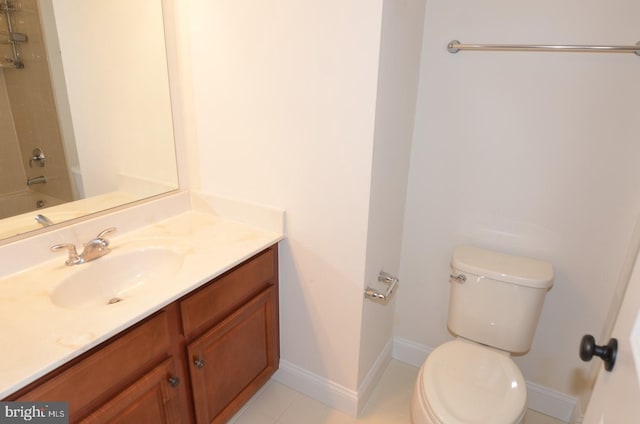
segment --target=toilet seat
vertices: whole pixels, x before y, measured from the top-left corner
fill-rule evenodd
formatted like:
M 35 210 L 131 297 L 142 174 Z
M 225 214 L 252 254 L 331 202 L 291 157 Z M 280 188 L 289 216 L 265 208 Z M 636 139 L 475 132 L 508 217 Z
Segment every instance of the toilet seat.
M 525 381 L 519 369 L 506 353 L 462 339 L 458 339 L 441 345 L 430 354 L 420 373 L 420 388 L 421 400 L 434 421 L 444 424 L 512 424 L 520 422 L 526 410 L 526 390 Z

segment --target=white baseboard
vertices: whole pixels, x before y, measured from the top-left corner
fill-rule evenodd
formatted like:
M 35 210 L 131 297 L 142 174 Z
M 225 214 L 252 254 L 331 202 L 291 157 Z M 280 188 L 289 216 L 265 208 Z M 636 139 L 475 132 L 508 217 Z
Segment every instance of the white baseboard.
M 331 407 L 352 416 L 356 416 L 366 403 L 375 386 L 380 379 L 391 358 L 398 360 L 417 367 L 421 366 L 431 352 L 433 348 L 400 338 L 395 338 L 389 341 L 372 366 L 369 372 L 356 391 L 347 388 L 323 377 L 319 376 L 285 360 L 280 360 L 280 368 L 272 378 Z M 527 380 L 528 408 L 568 423 L 577 424 L 581 422 L 580 418 L 575 415 L 576 411 L 577 399 L 568 395 Z
M 304 369 L 281 358 L 279 368 L 272 378 L 298 391 L 335 409 L 355 417 L 357 413 L 358 405 L 358 399 L 357 392 Z
M 576 406 L 570 420 L 569 419 L 569 424 L 582 424 L 584 420 L 584 408 L 582 407 L 582 403 L 580 398 L 578 398 L 576 404 Z
M 432 348 L 404 339 L 395 337 L 393 345 L 393 358 L 416 367 L 421 367 L 427 357 L 433 350 Z
M 527 381 L 527 392 L 528 408 L 541 413 L 565 422 L 570 422 L 570 420 L 574 420 L 573 415 L 576 405 L 577 399 L 568 395 L 538 384 Z M 433 350 L 433 348 L 400 338 L 394 338 L 393 353 L 393 358 L 419 368 Z
M 363 380 L 358 387 L 357 396 L 358 401 L 357 408 L 358 415 L 360 413 L 368 401 L 371 394 L 380 380 L 392 358 L 393 339 L 389 339 L 385 346 L 374 362 Z
M 577 399 L 559 391 L 528 381 L 527 380 L 528 408 L 552 417 L 567 423 L 571 421 L 576 405 Z
M 274 379 L 335 409 L 354 417 L 362 410 L 373 390 L 383 374 L 392 357 L 392 351 L 393 341 L 390 339 L 374 362 L 369 371 L 356 391 L 352 390 L 302 368 L 285 360 L 281 360 L 279 369 L 273 377 Z

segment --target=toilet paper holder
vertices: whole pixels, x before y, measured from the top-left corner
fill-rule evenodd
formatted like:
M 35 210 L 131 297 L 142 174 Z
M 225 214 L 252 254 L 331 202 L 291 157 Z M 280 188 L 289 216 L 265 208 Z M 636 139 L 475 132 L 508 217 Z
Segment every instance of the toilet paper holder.
M 377 303 L 386 304 L 389 302 L 394 292 L 397 287 L 399 282 L 398 278 L 390 274 L 380 270 L 378 277 L 378 282 L 385 284 L 387 287 L 384 292 L 379 291 L 368 286 L 365 290 L 364 294 L 366 298 L 373 301 Z

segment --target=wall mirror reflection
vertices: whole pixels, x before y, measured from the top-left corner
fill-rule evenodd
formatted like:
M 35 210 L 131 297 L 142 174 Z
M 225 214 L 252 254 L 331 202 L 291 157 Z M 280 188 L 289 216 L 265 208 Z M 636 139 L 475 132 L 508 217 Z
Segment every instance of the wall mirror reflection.
M 178 185 L 161 0 L 0 0 L 0 240 L 6 238 L 177 189 Z

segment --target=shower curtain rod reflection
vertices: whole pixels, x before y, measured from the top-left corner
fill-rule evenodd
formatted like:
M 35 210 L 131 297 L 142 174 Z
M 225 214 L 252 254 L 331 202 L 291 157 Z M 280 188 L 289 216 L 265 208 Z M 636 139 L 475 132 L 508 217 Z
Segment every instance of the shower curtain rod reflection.
M 556 52 L 577 52 L 600 53 L 634 53 L 640 57 L 640 41 L 633 46 L 629 45 L 535 45 L 513 44 L 462 44 L 457 40 L 453 40 L 447 46 L 447 52 L 454 53 L 463 50 L 492 51 L 533 51 Z

